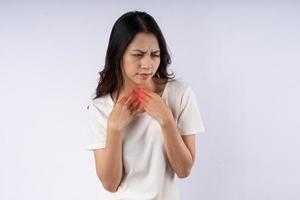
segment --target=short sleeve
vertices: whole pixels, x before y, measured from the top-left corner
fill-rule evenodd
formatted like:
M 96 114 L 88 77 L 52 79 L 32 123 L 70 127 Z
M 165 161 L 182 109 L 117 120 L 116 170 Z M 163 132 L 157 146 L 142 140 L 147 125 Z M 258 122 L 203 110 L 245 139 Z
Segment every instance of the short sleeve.
M 105 118 L 101 112 L 98 109 L 92 100 L 91 100 L 87 108 L 88 110 L 87 116 L 88 120 L 88 124 L 89 130 L 86 132 L 88 133 L 87 138 L 87 144 L 85 145 L 85 149 L 87 150 L 91 150 L 103 148 L 105 147 L 106 139 L 106 122 Z
M 185 90 L 182 96 L 180 104 L 180 108 L 179 112 L 177 125 L 181 135 L 189 135 L 199 133 L 203 133 L 206 131 L 205 130 L 201 114 L 200 113 L 195 95 L 191 87 L 188 85 Z

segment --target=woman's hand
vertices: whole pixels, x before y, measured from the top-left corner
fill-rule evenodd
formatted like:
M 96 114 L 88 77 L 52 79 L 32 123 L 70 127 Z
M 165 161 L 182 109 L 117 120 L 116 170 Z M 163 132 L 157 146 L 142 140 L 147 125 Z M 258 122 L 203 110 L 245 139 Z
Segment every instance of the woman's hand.
M 141 88 L 143 89 L 137 89 L 135 90 L 137 94 L 137 98 L 144 109 L 149 115 L 157 121 L 158 121 L 160 125 L 163 125 L 169 122 L 173 117 L 173 115 L 170 109 L 162 98 L 157 94 L 153 92 L 146 88 Z
M 145 111 L 142 106 L 140 102 L 135 98 L 134 93 L 132 93 L 128 96 L 126 96 L 117 101 L 113 108 L 112 112 L 110 114 L 108 122 L 108 128 L 109 128 L 116 131 L 122 131 L 133 119 L 138 113 L 141 113 Z

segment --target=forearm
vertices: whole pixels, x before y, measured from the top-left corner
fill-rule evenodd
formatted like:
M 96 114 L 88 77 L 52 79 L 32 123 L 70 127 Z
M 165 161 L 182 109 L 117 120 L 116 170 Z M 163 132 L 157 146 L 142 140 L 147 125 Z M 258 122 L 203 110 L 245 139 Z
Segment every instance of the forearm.
M 161 127 L 163 135 L 165 148 L 168 159 L 171 166 L 177 175 L 178 177 L 183 178 L 188 176 L 191 170 L 193 164 L 193 160 L 191 152 L 189 150 L 185 144 L 177 128 L 176 123 L 173 118 L 172 120 L 168 120 L 168 122 L 161 123 Z
M 102 169 L 104 170 L 100 173 L 102 173 L 103 181 L 106 185 L 108 190 L 113 191 L 117 190 L 117 188 L 120 183 L 122 176 L 122 170 L 123 166 L 122 159 L 122 141 L 121 132 L 110 130 L 108 130 L 107 134 L 105 150 L 104 155 L 104 160 Z

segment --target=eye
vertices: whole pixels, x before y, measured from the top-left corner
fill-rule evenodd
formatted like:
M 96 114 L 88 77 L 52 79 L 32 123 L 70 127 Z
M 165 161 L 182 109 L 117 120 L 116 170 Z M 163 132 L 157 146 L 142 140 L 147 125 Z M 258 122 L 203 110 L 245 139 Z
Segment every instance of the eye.
M 132 54 L 133 56 L 138 57 L 142 57 L 144 55 L 142 54 Z
M 160 57 L 160 55 L 154 54 L 154 55 L 151 56 L 155 57 Z

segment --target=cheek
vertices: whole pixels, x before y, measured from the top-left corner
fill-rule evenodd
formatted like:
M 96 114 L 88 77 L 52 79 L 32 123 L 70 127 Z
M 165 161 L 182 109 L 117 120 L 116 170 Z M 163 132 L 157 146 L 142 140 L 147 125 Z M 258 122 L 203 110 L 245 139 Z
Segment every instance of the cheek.
M 137 60 L 130 58 L 124 58 L 123 61 L 123 65 L 124 71 L 125 71 L 127 75 L 134 75 L 138 72 L 137 71 L 139 64 L 137 61 Z
M 158 69 L 160 64 L 160 60 L 154 62 L 154 67 L 153 71 L 156 72 Z
M 157 59 L 154 61 L 156 69 L 159 67 L 160 63 L 160 59 Z

